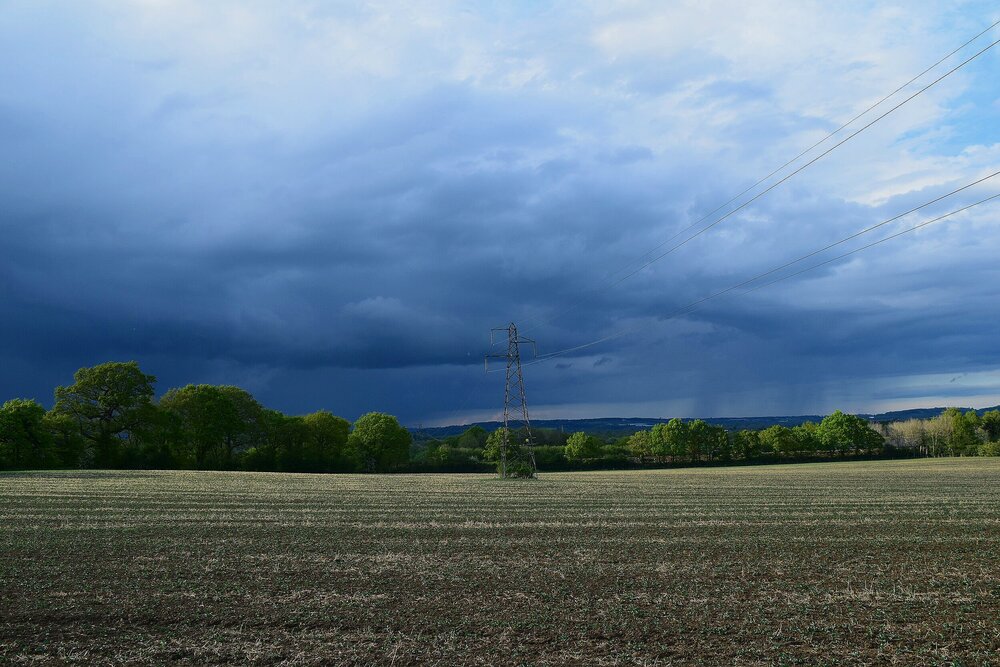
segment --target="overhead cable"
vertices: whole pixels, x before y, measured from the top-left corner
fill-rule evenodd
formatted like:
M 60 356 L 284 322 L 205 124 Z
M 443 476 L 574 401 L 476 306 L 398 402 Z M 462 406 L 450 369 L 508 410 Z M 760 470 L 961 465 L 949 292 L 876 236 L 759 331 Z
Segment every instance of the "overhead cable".
M 906 211 L 813 251 L 726 288 L 691 302 L 659 319 L 669 319 L 686 314 L 696 309 L 704 303 L 749 285 L 819 254 L 891 223 L 995 177 L 1000 175 L 1000 171 L 996 171 L 988 175 Z M 998 198 L 1000 193 L 962 207 L 853 250 L 778 278 L 772 281 L 746 289 L 745 294 L 815 269 L 848 256 L 927 226 Z M 573 352 L 588 348 L 638 331 L 650 325 L 646 324 L 623 330 L 583 344 L 540 355 L 537 359 L 524 365 L 531 365 Z

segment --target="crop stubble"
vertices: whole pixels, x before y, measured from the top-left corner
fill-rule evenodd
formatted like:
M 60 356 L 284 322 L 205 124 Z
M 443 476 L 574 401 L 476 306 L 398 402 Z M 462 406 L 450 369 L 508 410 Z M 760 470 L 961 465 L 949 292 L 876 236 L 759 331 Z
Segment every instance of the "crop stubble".
M 45 472 L 0 475 L 0 662 L 16 664 L 108 663 L 269 664 L 739 664 L 997 664 L 1000 637 L 1000 459 L 951 459 L 657 471 L 544 474 L 539 481 L 500 481 L 485 475 L 417 475 L 385 476 L 183 472 Z

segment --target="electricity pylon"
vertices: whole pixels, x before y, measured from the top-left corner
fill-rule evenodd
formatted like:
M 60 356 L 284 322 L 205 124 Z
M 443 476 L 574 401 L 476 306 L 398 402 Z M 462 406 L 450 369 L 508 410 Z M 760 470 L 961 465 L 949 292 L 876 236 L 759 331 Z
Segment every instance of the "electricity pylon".
M 530 473 L 533 478 L 537 471 L 534 454 L 520 358 L 519 345 L 530 344 L 535 350 L 535 341 L 519 335 L 513 321 L 507 328 L 495 328 L 491 330 L 491 347 L 494 343 L 494 333 L 499 332 L 507 332 L 508 346 L 506 354 L 487 354 L 485 360 L 487 373 L 489 358 L 504 359 L 506 363 L 506 374 L 503 419 L 503 440 L 500 451 L 500 478 L 507 478 L 509 473 L 507 457 L 511 442 L 511 422 L 521 424 L 525 434 L 524 441 L 518 449 L 526 452 Z

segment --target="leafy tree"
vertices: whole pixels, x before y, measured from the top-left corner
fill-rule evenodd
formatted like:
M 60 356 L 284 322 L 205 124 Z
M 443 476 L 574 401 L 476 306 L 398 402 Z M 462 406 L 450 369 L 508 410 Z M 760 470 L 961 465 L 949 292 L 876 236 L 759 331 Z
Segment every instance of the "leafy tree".
M 276 467 L 277 471 L 293 472 L 316 471 L 315 462 L 310 458 L 309 447 L 310 432 L 302 416 L 287 416 L 276 410 L 265 410 L 269 436 L 274 442 Z
M 1000 410 L 992 410 L 985 413 L 982 417 L 981 422 L 981 426 L 986 435 L 988 441 L 993 442 L 1000 441 Z
M 350 428 L 350 422 L 327 411 L 318 411 L 302 417 L 302 423 L 306 431 L 305 456 L 309 470 L 327 472 L 353 468 L 347 449 L 347 445 Z
M 953 420 L 943 412 L 939 417 L 928 420 L 925 427 L 925 435 L 927 443 L 927 451 L 932 456 L 940 456 L 947 455 L 949 446 L 953 431 Z
M 774 425 L 759 432 L 759 440 L 762 446 L 765 451 L 772 451 L 780 455 L 788 455 L 796 452 L 797 444 L 795 436 L 791 429 L 782 425 Z
M 689 425 L 681 419 L 675 418 L 664 424 L 660 423 L 654 426 L 650 433 L 652 454 L 658 458 L 683 458 L 689 455 L 690 440 Z
M 182 439 L 185 445 L 181 448 L 192 453 L 196 468 L 224 469 L 234 467 L 234 452 L 255 443 L 260 437 L 264 410 L 249 393 L 237 387 L 208 385 L 201 384 L 169 390 L 160 401 L 160 406 L 177 417 L 179 421 Z
M 356 455 L 363 469 L 367 471 L 385 470 L 408 461 L 411 438 L 410 433 L 398 423 L 395 417 L 382 413 L 373 412 L 362 416 L 355 423 L 348 439 L 349 446 Z
M 45 424 L 46 409 L 36 401 L 29 399 L 13 399 L 0 406 L 0 467 L 18 469 L 52 466 L 57 462 L 53 449 L 53 439 Z
M 511 431 L 506 443 L 506 474 L 510 477 L 534 477 L 534 471 L 530 464 L 529 454 L 526 449 L 527 439 L 527 433 L 523 430 Z M 497 463 L 498 472 L 502 472 L 500 469 L 501 453 L 504 449 L 505 429 L 501 427 L 489 435 L 486 442 L 486 446 L 483 452 L 483 456 L 486 461 Z
M 759 432 L 753 430 L 745 429 L 736 433 L 733 440 L 734 447 L 737 457 L 746 460 L 752 459 L 760 455 L 761 451 L 761 446 Z
M 136 361 L 126 362 L 111 362 L 88 368 L 79 369 L 74 375 L 74 385 L 56 387 L 54 413 L 68 415 L 76 421 L 79 432 L 93 452 L 93 463 L 98 466 L 116 465 L 119 456 L 121 443 L 141 427 L 149 415 L 156 377 L 142 373 Z
M 251 393 L 239 387 L 230 385 L 220 385 L 218 388 L 230 403 L 242 427 L 231 433 L 226 443 L 231 452 L 235 451 L 244 450 L 259 443 L 263 437 L 261 425 L 261 416 L 264 409 Z
M 578 461 L 597 458 L 602 454 L 603 443 L 599 439 L 584 432 L 576 432 L 569 437 L 565 446 L 565 456 L 568 461 Z
M 688 425 L 687 432 L 687 454 L 692 461 L 698 461 L 709 450 L 710 444 L 710 432 L 709 425 L 704 421 L 699 419 L 693 421 Z
M 815 452 L 822 449 L 822 444 L 818 435 L 818 425 L 812 422 L 807 422 L 791 429 L 796 442 L 796 451 L 801 454 L 807 454 Z
M 732 457 L 732 445 L 729 433 L 725 428 L 716 425 L 712 425 L 702 422 L 706 425 L 701 428 L 704 443 L 702 450 L 709 460 L 729 461 Z
M 130 443 L 132 451 L 133 466 L 157 469 L 188 469 L 196 467 L 194 453 L 186 439 L 179 416 L 161 406 L 153 405 L 143 424 L 136 432 Z
M 733 458 L 733 445 L 731 433 L 725 428 L 718 426 L 714 426 L 715 438 L 715 444 L 712 451 L 714 456 L 721 461 L 731 461 Z
M 505 454 L 508 459 L 519 457 L 521 454 L 521 447 L 515 433 L 510 432 L 506 427 L 500 427 L 488 435 L 484 452 L 484 459 L 491 462 L 496 462 L 500 461 L 503 448 L 506 440 L 506 449 Z
M 636 432 L 629 437 L 627 443 L 627 447 L 631 454 L 641 459 L 653 456 L 653 441 L 651 432 L 646 430 L 642 430 Z
M 221 467 L 223 432 L 229 428 L 235 428 L 236 415 L 217 387 L 210 385 L 188 385 L 184 387 L 171 389 L 160 399 L 159 405 L 179 427 L 175 447 L 180 459 L 189 461 L 197 470 L 209 467 Z
M 872 452 L 877 451 L 884 445 L 884 439 L 881 435 L 871 428 L 867 421 L 855 415 L 848 415 L 838 410 L 824 418 L 817 429 L 817 435 L 824 448 L 832 452 L 848 453 L 852 451 L 861 452 Z
M 468 429 L 459 436 L 454 446 L 464 449 L 480 449 L 484 448 L 489 434 L 485 429 L 477 425 Z
M 44 426 L 52 437 L 54 454 L 58 465 L 62 467 L 73 468 L 80 467 L 82 463 L 82 458 L 84 451 L 84 441 L 76 422 L 71 416 L 48 410 L 44 417 Z
M 951 424 L 951 433 L 948 443 L 951 454 L 958 456 L 967 455 L 976 455 L 982 440 L 979 434 L 980 426 L 980 419 L 977 412 L 970 410 L 963 414 L 958 408 L 949 408 L 941 416 Z
M 902 449 L 910 449 L 917 450 L 925 454 L 929 454 L 929 439 L 925 420 L 910 419 L 905 421 L 889 424 L 889 432 L 886 436 L 893 446 Z
M 279 471 L 322 472 L 353 469 L 354 465 L 347 450 L 350 422 L 323 410 L 304 416 L 286 416 L 276 410 L 263 409 L 262 418 L 266 435 L 266 443 L 262 448 L 252 448 L 251 461 L 256 465 L 262 465 L 265 459 L 273 462 L 274 467 Z

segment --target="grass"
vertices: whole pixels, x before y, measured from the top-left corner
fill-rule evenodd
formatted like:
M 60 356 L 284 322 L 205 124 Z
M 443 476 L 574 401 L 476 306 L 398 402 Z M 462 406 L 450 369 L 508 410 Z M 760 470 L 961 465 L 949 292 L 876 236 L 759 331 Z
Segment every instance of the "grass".
M 856 665 L 1000 665 L 1000 459 L 952 459 L 681 470 L 547 474 L 537 481 L 505 482 L 483 475 L 328 476 L 255 473 L 153 472 L 44 472 L 0 475 L 0 664 L 248 664 Z

